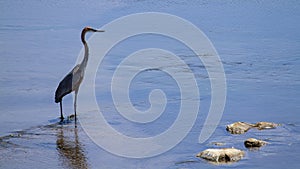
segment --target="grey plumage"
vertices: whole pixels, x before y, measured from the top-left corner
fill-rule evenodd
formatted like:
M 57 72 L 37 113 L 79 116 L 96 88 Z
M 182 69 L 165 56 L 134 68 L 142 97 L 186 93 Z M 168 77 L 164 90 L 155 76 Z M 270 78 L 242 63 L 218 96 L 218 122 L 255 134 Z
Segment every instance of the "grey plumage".
M 59 84 L 59 85 L 55 93 L 55 102 L 57 103 L 61 102 L 63 97 L 68 94 L 72 92 L 73 90 L 72 91 L 72 86 L 73 72 L 75 72 L 75 70 L 79 68 L 79 65 L 77 65 L 71 70 L 73 71 L 69 72 Z

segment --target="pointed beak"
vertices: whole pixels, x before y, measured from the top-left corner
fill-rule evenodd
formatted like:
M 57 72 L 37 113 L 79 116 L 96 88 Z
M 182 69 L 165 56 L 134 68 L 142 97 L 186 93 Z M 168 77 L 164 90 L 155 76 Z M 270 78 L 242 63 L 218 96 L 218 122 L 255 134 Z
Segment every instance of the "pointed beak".
M 96 32 L 106 32 L 103 30 L 96 30 Z

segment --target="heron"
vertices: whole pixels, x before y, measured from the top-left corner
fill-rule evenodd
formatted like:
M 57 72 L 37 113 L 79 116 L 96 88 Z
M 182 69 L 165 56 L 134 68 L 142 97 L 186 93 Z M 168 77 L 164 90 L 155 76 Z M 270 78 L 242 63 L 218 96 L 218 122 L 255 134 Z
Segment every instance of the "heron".
M 87 32 L 104 32 L 104 30 L 100 30 L 94 29 L 90 27 L 84 27 L 82 31 L 81 36 L 81 40 L 84 46 L 84 57 L 81 63 L 75 66 L 63 79 L 59 84 L 56 90 L 55 95 L 55 101 L 56 103 L 60 103 L 60 108 L 61 118 L 60 116 L 61 122 L 64 118 L 63 115 L 62 100 L 64 96 L 74 91 L 75 93 L 74 106 L 75 120 L 76 122 L 76 116 L 77 96 L 79 89 L 81 83 L 84 77 L 85 69 L 87 65 L 89 54 L 89 48 L 87 43 L 85 39 L 85 36 Z

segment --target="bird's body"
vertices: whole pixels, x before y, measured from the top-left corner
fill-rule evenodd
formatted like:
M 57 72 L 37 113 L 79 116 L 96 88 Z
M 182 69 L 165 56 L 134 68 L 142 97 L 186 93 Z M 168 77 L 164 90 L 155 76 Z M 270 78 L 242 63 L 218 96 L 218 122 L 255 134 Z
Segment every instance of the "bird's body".
M 55 102 L 57 103 L 61 102 L 63 97 L 68 94 L 75 90 L 75 86 L 72 82 L 73 78 L 73 74 L 76 74 L 78 72 L 79 66 L 80 65 L 76 65 L 72 70 L 73 71 L 69 72 L 59 84 L 59 85 L 55 93 Z M 68 85 L 71 84 L 73 85 Z
M 63 120 L 62 105 L 62 98 L 66 95 L 74 91 L 75 91 L 74 109 L 75 115 L 75 121 L 76 119 L 76 110 L 77 94 L 81 83 L 83 79 L 89 55 L 89 49 L 86 41 L 85 40 L 85 34 L 90 31 L 93 32 L 105 32 L 102 30 L 97 30 L 89 27 L 85 27 L 82 31 L 81 35 L 81 39 L 85 49 L 85 52 L 84 57 L 81 63 L 75 66 L 63 79 L 59 84 L 56 90 L 55 95 L 55 102 L 60 104 L 61 120 Z

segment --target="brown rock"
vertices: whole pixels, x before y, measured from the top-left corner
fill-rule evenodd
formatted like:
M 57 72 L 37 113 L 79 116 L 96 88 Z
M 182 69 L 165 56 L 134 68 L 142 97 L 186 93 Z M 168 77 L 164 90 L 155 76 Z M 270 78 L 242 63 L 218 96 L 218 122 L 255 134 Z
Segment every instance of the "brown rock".
M 260 130 L 267 129 L 272 129 L 277 127 L 278 126 L 280 125 L 275 123 L 269 122 L 259 122 L 255 124 L 255 127 Z
M 230 132 L 232 134 L 242 134 L 246 132 L 250 129 L 256 126 L 254 125 L 249 123 L 243 122 L 235 122 L 235 123 L 228 125 L 227 124 L 226 130 Z
M 196 155 L 196 156 L 207 160 L 212 162 L 221 163 L 235 162 L 240 160 L 245 154 L 244 151 L 238 149 L 232 148 L 224 148 L 220 149 L 207 149 L 203 151 Z
M 267 144 L 267 142 L 253 138 L 250 138 L 246 140 L 245 141 L 244 143 L 245 147 L 250 148 L 256 147 L 257 148 Z

